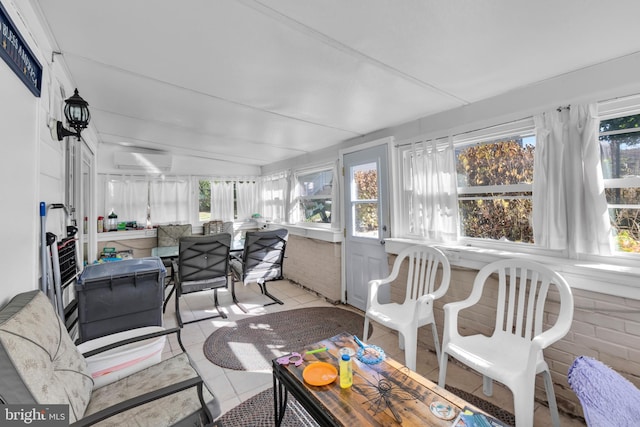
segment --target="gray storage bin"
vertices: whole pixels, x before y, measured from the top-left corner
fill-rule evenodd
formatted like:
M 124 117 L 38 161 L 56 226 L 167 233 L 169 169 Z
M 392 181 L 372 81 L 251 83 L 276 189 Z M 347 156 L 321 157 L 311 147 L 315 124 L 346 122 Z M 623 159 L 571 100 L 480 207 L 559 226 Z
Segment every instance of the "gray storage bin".
M 159 257 L 149 257 L 86 266 L 80 275 L 75 286 L 78 304 L 79 343 L 103 336 L 145 326 L 162 326 L 162 309 L 166 269 Z

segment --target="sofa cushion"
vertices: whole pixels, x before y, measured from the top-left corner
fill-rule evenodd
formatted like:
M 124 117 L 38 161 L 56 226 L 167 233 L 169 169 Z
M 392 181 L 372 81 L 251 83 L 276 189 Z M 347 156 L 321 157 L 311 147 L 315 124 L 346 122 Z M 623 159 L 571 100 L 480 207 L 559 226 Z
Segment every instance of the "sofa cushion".
M 9 404 L 68 404 L 70 423 L 82 418 L 91 396 L 93 382 L 85 360 L 79 352 L 69 336 L 63 321 L 56 314 L 51 303 L 41 291 L 32 291 L 15 296 L 0 312 L 0 399 Z
M 192 224 L 183 224 L 179 225 L 177 224 L 175 225 L 159 225 L 156 230 L 157 234 L 157 246 L 159 247 L 178 246 L 180 237 L 192 235 Z
M 121 379 L 115 382 L 94 390 L 91 401 L 88 406 L 85 415 L 90 415 L 116 403 L 198 376 L 186 353 L 182 353 Z M 149 426 L 157 427 L 173 425 L 199 415 L 201 407 L 196 388 L 191 388 L 181 392 L 165 397 L 118 414 L 95 425 L 103 427 L 108 426 L 120 427 L 124 425 Z M 218 416 L 220 412 L 218 402 L 205 386 L 203 392 L 203 397 L 214 417 Z

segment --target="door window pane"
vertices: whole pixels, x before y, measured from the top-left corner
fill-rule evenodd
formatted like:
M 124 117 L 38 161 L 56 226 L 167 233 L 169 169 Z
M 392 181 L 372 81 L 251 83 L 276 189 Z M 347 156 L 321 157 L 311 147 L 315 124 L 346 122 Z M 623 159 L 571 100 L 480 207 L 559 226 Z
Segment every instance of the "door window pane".
M 354 211 L 352 216 L 354 223 L 352 225 L 353 235 L 360 237 L 368 237 L 377 238 L 379 233 L 378 232 L 379 227 L 378 224 L 378 203 L 354 203 Z
M 353 182 L 356 184 L 352 187 L 355 191 L 354 200 L 378 200 L 378 187 L 377 164 L 372 162 L 372 163 L 361 165 L 354 167 L 352 171 L 353 175 Z
M 378 238 L 379 234 L 379 224 L 378 211 L 379 207 L 378 198 L 378 177 L 377 164 L 374 162 L 363 164 L 351 168 L 352 193 L 351 196 L 353 225 L 352 223 L 352 232 L 354 236 L 361 237 Z

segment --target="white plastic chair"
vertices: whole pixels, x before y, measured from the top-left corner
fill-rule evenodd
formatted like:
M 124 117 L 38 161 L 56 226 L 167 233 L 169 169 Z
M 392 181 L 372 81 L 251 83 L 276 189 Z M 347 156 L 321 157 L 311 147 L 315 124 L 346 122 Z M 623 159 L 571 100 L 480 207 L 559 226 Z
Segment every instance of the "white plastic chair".
M 445 255 L 439 249 L 428 246 L 419 245 L 407 248 L 400 252 L 395 260 L 391 274 L 386 278 L 369 281 L 369 288 L 363 335 L 366 341 L 368 335 L 369 321 L 372 320 L 399 332 L 399 347 L 405 351 L 405 365 L 412 370 L 416 370 L 417 344 L 417 332 L 420 327 L 431 323 L 436 351 L 439 360 L 440 347 L 436 325 L 433 313 L 433 305 L 435 300 L 442 297 L 448 290 L 451 275 L 449 262 Z M 405 259 L 408 260 L 408 269 L 405 298 L 404 303 L 381 303 L 377 300 L 380 286 L 393 282 L 397 277 Z M 438 282 L 438 270 L 442 271 Z
M 559 418 L 552 381 L 548 366 L 543 357 L 543 349 L 564 337 L 569 331 L 573 317 L 573 297 L 570 287 L 561 275 L 538 263 L 517 259 L 508 259 L 491 263 L 482 268 L 476 276 L 470 296 L 464 301 L 446 304 L 444 308 L 445 315 L 442 352 L 440 361 L 439 386 L 445 387 L 448 354 L 483 375 L 483 393 L 491 397 L 493 379 L 505 385 L 513 392 L 516 423 L 518 427 L 533 426 L 535 376 L 541 372 L 543 376 L 553 425 L 559 427 Z M 495 328 L 491 336 L 478 335 L 460 336 L 458 328 L 458 314 L 462 310 L 479 303 L 487 279 L 495 273 L 498 279 L 496 318 Z M 555 288 L 559 293 L 548 301 L 559 309 L 557 315 L 545 316 L 545 306 L 550 288 Z M 479 304 L 479 309 L 486 314 L 487 308 L 485 304 Z

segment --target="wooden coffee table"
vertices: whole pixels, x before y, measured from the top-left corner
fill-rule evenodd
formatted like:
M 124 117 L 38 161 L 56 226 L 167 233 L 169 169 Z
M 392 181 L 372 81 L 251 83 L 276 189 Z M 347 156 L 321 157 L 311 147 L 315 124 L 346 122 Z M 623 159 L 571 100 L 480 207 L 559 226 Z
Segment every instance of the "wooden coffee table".
M 437 426 L 450 427 L 461 409 L 472 405 L 388 357 L 381 363 L 370 365 L 365 364 L 352 357 L 353 373 L 353 387 L 346 389 L 340 389 L 339 379 L 327 385 L 315 386 L 307 384 L 303 378 L 303 370 L 311 364 L 320 361 L 329 363 L 338 368 L 339 352 L 340 348 L 347 347 L 355 351 L 359 348 L 351 335 L 343 333 L 301 349 L 297 352 L 304 356 L 304 361 L 299 367 L 293 364 L 281 365 L 274 358 L 273 365 L 275 425 L 280 426 L 286 410 L 288 393 L 292 394 L 295 398 L 321 426 L 346 426 L 350 427 L 359 425 L 376 426 Z M 325 347 L 329 350 L 312 354 L 305 354 L 306 351 Z M 444 415 L 447 411 L 450 406 L 449 416 Z M 438 417 L 434 412 L 438 413 L 445 418 Z M 478 413 L 483 411 L 474 408 Z

